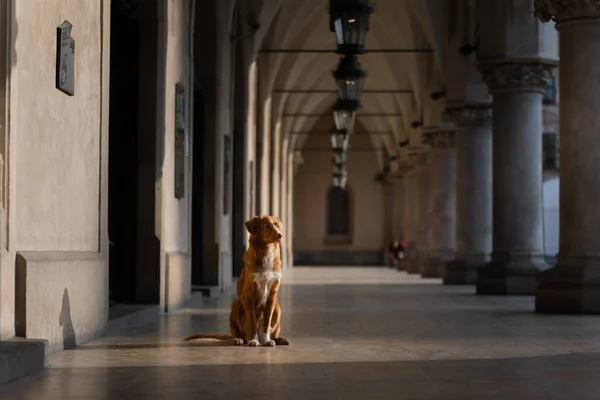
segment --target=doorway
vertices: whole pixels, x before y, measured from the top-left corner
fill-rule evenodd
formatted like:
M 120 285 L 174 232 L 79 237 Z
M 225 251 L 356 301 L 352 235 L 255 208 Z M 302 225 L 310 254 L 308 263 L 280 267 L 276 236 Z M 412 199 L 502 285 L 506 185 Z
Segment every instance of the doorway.
M 246 99 L 247 72 L 244 50 L 244 40 L 234 40 L 232 52 L 233 76 L 233 89 L 232 93 L 233 103 L 233 185 L 231 229 L 232 235 L 232 270 L 234 278 L 239 276 L 243 267 L 243 258 L 246 248 L 246 233 L 244 225 L 246 214 L 246 180 L 245 176 L 246 166 L 246 120 L 247 116 Z M 237 32 L 242 32 L 241 17 L 236 9 L 234 25 Z
M 205 137 L 205 96 L 198 84 L 195 84 L 193 95 L 193 127 L 192 152 L 193 156 L 192 165 L 192 241 L 192 286 L 202 286 L 204 282 L 204 234 L 203 217 L 205 205 L 204 202 L 204 165 L 205 159 L 203 138 Z
M 160 242 L 155 233 L 155 185 L 157 178 L 157 139 L 158 39 L 158 0 L 112 0 L 111 10 L 110 103 L 109 132 L 109 217 L 108 226 L 110 245 L 109 268 L 109 294 L 111 304 L 158 304 L 160 288 Z

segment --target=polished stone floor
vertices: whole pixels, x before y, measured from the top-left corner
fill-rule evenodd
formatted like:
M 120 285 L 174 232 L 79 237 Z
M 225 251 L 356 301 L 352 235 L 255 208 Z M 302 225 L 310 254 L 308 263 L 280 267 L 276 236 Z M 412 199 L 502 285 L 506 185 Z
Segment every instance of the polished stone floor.
M 476 400 L 600 399 L 600 317 L 535 315 L 532 297 L 476 297 L 473 287 L 443 287 L 438 280 L 425 280 L 384 268 L 298 268 L 284 271 L 285 284 L 279 293 L 284 314 L 282 335 L 294 341 L 290 347 L 263 348 L 233 347 L 227 342 L 182 343 L 181 338 L 192 333 L 228 333 L 229 297 L 207 301 L 201 309 L 188 309 L 176 315 L 165 316 L 158 323 L 130 329 L 124 336 L 104 338 L 51 357 L 51 366 L 43 373 L 0 388 L 0 400 L 109 399 L 137 400 L 152 399 L 405 399 Z

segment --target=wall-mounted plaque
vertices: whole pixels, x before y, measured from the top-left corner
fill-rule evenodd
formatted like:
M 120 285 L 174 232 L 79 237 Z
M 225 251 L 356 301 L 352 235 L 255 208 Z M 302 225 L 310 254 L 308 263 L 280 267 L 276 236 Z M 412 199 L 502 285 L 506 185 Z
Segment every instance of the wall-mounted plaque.
M 231 159 L 232 155 L 231 142 L 231 135 L 225 135 L 224 140 L 224 156 L 223 160 L 224 164 L 224 182 L 223 205 L 223 215 L 229 215 L 230 195 L 231 169 Z
M 69 96 L 74 96 L 75 71 L 74 66 L 75 40 L 71 37 L 71 33 L 73 25 L 69 22 L 65 20 L 57 29 L 57 43 L 56 66 L 56 88 Z
M 175 183 L 174 188 L 176 199 L 183 199 L 185 192 L 185 167 L 186 149 L 185 126 L 185 88 L 179 83 L 177 83 L 175 93 L 175 128 L 174 149 L 175 153 L 174 172 Z

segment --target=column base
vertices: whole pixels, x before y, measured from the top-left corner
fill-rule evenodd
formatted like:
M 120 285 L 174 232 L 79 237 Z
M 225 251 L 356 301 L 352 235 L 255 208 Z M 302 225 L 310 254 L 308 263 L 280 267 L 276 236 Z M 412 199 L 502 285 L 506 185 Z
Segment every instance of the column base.
M 560 260 L 557 266 L 546 271 L 541 272 L 538 276 L 538 285 L 535 300 L 535 312 L 540 313 L 567 314 L 600 314 L 600 267 L 576 266 L 561 266 Z
M 421 252 L 415 252 L 415 253 L 412 258 L 411 258 L 407 264 L 407 273 L 412 274 L 420 274 L 422 269 L 422 265 L 423 265 L 427 257 L 427 253 Z
M 437 254 L 433 254 L 428 257 L 423 263 L 421 267 L 421 276 L 424 278 L 440 278 L 444 275 L 444 271 L 446 268 L 446 263 L 452 259 L 452 252 L 438 253 Z
M 399 260 L 395 267 L 399 271 L 407 271 L 411 260 L 407 259 L 408 258 L 404 258 Z
M 483 259 L 484 260 L 456 259 L 447 263 L 444 270 L 443 279 L 443 284 L 448 285 L 472 285 L 476 284 L 478 275 L 478 269 L 486 265 L 490 261 Z
M 531 295 L 535 294 L 537 286 L 536 276 L 540 271 L 547 270 L 549 267 L 542 256 L 512 256 L 507 260 L 492 260 L 491 263 L 479 268 L 476 284 L 476 293 L 479 295 Z

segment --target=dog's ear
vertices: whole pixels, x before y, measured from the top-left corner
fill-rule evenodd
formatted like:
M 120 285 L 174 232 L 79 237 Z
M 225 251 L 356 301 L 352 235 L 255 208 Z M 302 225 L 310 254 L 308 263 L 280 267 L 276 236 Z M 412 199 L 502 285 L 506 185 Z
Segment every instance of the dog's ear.
M 259 233 L 260 227 L 261 216 L 256 216 L 251 219 L 245 222 L 245 226 L 247 230 L 251 235 L 255 235 Z

